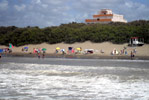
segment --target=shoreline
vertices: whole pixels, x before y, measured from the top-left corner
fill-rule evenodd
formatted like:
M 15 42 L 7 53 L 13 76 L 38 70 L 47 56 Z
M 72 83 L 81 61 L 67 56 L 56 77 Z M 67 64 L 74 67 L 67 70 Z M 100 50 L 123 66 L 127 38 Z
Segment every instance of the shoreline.
M 65 55 L 61 54 L 47 53 L 45 53 L 45 58 L 44 56 L 45 60 L 47 58 L 63 58 L 78 59 L 120 59 L 135 60 L 149 60 L 149 56 L 136 56 L 132 58 L 131 59 L 130 55 L 105 55 L 91 54 L 63 54 Z M 6 53 L 8 54 L 4 53 L 0 55 L 2 56 L 1 60 L 3 57 L 25 57 L 38 58 L 38 55 L 37 54 L 29 53 Z M 42 53 L 40 58 L 42 59 Z

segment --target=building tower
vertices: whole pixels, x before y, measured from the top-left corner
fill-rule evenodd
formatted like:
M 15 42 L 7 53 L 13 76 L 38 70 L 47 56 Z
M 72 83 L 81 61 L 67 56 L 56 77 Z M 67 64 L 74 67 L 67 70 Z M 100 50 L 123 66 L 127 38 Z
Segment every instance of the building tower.
M 127 22 L 123 17 L 123 15 L 115 14 L 114 15 L 111 9 L 101 9 L 101 11 L 98 11 L 100 12 L 96 15 L 93 15 L 93 19 L 86 19 L 85 22 L 88 23 L 104 23 L 117 22 L 122 22 L 127 23 Z

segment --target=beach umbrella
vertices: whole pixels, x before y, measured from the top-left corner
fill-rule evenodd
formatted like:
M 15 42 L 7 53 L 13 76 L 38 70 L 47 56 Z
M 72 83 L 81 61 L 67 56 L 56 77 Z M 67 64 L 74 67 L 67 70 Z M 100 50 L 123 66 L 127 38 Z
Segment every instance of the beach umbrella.
M 42 48 L 42 51 L 46 51 L 47 49 L 46 48 Z
M 0 53 L 4 52 L 3 51 L 3 49 L 0 49 Z
M 79 51 L 82 49 L 78 48 L 76 49 Z
M 24 47 L 24 49 L 28 49 L 28 47 Z
M 71 51 L 73 47 L 68 47 L 68 51 L 69 49 Z
M 57 47 L 56 50 L 59 50 L 60 48 L 61 47 Z
M 9 48 L 14 48 L 14 47 L 10 42 L 9 44 Z

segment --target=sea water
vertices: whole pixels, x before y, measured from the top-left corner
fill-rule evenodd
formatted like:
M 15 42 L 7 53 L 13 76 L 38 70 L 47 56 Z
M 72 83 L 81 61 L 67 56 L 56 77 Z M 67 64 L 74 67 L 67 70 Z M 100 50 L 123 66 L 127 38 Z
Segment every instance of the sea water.
M 54 58 L 47 58 L 43 59 L 33 58 L 9 57 L 3 57 L 0 61 L 0 100 L 149 100 L 149 60 L 132 60 L 100 59 L 76 59 Z

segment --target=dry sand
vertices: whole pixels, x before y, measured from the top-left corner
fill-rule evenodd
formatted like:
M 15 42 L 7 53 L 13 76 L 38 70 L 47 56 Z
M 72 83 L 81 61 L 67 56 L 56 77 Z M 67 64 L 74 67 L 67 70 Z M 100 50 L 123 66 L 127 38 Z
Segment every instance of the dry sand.
M 23 53 L 25 52 L 22 52 L 22 48 L 28 46 L 26 47 L 30 47 L 29 48 L 28 52 L 25 53 L 32 53 L 33 52 L 33 48 L 45 48 L 47 49 L 46 53 L 55 53 L 55 51 L 56 47 L 60 47 L 61 49 L 65 49 L 66 52 L 68 49 L 68 47 L 72 47 L 76 48 L 81 47 L 83 52 L 86 49 L 93 49 L 95 50 L 94 54 L 99 55 L 108 56 L 112 53 L 111 52 L 114 48 L 119 51 L 123 49 L 125 46 L 127 49 L 128 55 L 130 55 L 130 52 L 135 48 L 136 48 L 137 52 L 136 56 L 149 56 L 149 44 L 145 44 L 145 45 L 139 47 L 128 47 L 127 44 L 123 44 L 117 45 L 119 44 L 113 44 L 109 42 L 97 43 L 93 43 L 89 41 L 88 41 L 81 43 L 67 44 L 63 43 L 53 44 L 49 44 L 45 43 L 33 45 L 29 44 L 31 45 L 26 45 L 18 47 L 15 47 L 11 50 L 15 53 Z M 0 48 L 5 48 L 8 46 L 0 46 Z M 103 54 L 100 52 L 101 48 L 104 52 Z

